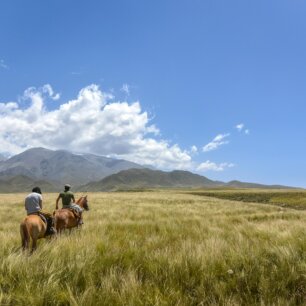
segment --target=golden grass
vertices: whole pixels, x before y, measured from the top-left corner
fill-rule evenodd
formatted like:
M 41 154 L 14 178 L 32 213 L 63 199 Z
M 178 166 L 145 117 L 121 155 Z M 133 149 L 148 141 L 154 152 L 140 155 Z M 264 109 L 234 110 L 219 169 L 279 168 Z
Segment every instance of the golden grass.
M 266 189 L 223 189 L 218 188 L 210 190 L 204 189 L 197 189 L 186 191 L 187 193 L 200 196 L 206 196 L 218 198 L 228 200 L 259 203 L 266 204 L 271 204 L 283 207 L 287 207 L 302 210 L 306 210 L 306 191 L 302 189 L 276 189 L 272 190 Z
M 24 216 L 23 203 L 24 194 L 12 195 L 0 195 L 0 260 L 0 305 L 203 305 L 304 305 L 306 301 L 306 212 L 266 205 L 228 201 L 172 191 L 154 191 L 156 192 L 114 193 L 90 193 L 88 197 L 91 210 L 84 213 L 84 228 L 80 231 L 76 230 L 70 235 L 66 234 L 53 241 L 41 240 L 35 253 L 31 256 L 25 256 L 20 250 L 19 224 Z M 44 194 L 44 208 L 50 211 L 54 210 L 56 194 Z

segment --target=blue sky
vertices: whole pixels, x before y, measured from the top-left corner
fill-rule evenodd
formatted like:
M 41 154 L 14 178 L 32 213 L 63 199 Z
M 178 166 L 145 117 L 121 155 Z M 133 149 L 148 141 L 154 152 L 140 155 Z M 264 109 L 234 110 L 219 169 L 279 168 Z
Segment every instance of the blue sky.
M 266 183 L 275 183 L 306 187 L 305 137 L 306 85 L 306 3 L 300 0 L 242 1 L 197 0 L 157 1 L 124 0 L 118 1 L 71 1 L 65 0 L 37 1 L 0 1 L 0 117 L 2 124 L 0 131 L 0 152 L 13 154 L 33 146 L 83 151 L 129 159 L 163 169 L 187 169 L 217 180 L 239 180 Z M 78 123 L 68 119 L 69 113 Z M 54 120 L 59 122 L 57 129 Z

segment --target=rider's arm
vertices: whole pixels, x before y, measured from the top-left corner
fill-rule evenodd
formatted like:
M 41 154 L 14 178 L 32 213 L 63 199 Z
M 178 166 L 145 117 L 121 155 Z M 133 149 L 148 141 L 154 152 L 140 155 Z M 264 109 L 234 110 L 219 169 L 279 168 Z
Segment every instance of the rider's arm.
M 60 197 L 60 193 L 58 197 L 56 200 L 56 211 L 58 208 L 58 203 L 61 196 Z
M 72 197 L 73 203 L 75 203 L 76 202 L 73 194 Z
M 40 197 L 39 204 L 39 205 L 42 210 L 42 199 Z

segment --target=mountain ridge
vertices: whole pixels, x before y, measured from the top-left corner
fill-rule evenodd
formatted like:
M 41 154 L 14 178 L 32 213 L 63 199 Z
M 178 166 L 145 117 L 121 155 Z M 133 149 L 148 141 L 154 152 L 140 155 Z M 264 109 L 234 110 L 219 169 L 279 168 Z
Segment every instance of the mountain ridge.
M 99 180 L 107 176 L 118 172 L 122 170 L 133 168 L 141 168 L 142 166 L 135 163 L 120 159 L 116 159 L 90 154 L 77 154 L 62 150 L 51 150 L 43 148 L 32 148 L 14 156 L 0 163 L 0 179 L 8 179 L 15 176 L 22 175 L 26 176 L 34 180 L 40 180 L 57 182 L 61 184 L 69 183 L 76 186 L 82 185 L 92 181 Z
M 142 169 L 132 169 L 124 170 L 95 182 L 91 182 L 78 188 L 81 191 L 90 191 L 94 192 L 101 191 L 131 190 L 151 188 L 224 188 L 263 188 L 280 189 L 295 188 L 281 185 L 267 185 L 252 183 L 246 183 L 238 181 L 231 181 L 227 183 L 223 182 L 210 180 L 206 177 L 186 171 L 176 170 L 169 172 L 158 170 L 153 170 L 144 168 Z
M 211 186 L 212 187 L 218 185 L 215 182 L 203 176 L 186 171 L 175 170 L 170 172 L 167 172 L 159 170 L 153 170 L 146 168 L 142 169 L 131 169 L 120 171 L 119 173 L 111 175 L 97 182 L 91 182 L 78 188 L 80 191 L 101 191 L 124 190 L 128 189 L 151 188 L 191 187 Z
M 0 161 L 0 192 L 20 192 L 29 191 L 33 186 L 38 185 L 45 191 L 53 192 L 61 190 L 62 186 L 66 183 L 72 184 L 74 191 L 104 191 L 127 190 L 155 188 L 264 188 L 272 188 L 276 189 L 289 188 L 295 188 L 278 185 L 267 185 L 255 183 L 242 182 L 235 180 L 228 182 L 214 181 L 204 176 L 187 171 L 179 170 L 174 170 L 169 172 L 150 169 L 128 161 L 90 154 L 78 154 L 63 150 L 51 150 L 43 148 L 32 148 L 3 161 Z

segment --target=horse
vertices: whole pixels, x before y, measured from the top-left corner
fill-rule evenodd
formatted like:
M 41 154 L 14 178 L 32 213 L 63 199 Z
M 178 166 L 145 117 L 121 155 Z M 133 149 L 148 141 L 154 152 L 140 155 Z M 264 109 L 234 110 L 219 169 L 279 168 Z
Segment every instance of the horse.
M 41 238 L 44 238 L 46 233 L 47 228 L 47 224 L 43 221 L 39 215 L 31 214 L 26 217 L 20 225 L 20 232 L 22 244 L 22 248 L 25 252 L 25 250 L 30 248 L 30 243 L 32 238 L 32 247 L 31 252 L 35 251 L 37 247 L 37 240 Z
M 63 230 L 68 229 L 72 230 L 71 229 L 79 226 L 77 217 L 73 212 L 71 209 L 64 208 L 57 210 L 53 212 L 54 218 L 54 226 L 57 232 L 57 233 L 61 233 Z M 88 211 L 89 209 L 87 198 L 87 194 L 86 196 L 83 196 L 77 200 L 76 204 L 78 205 L 85 210 Z

